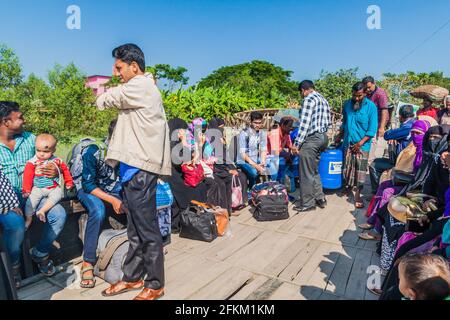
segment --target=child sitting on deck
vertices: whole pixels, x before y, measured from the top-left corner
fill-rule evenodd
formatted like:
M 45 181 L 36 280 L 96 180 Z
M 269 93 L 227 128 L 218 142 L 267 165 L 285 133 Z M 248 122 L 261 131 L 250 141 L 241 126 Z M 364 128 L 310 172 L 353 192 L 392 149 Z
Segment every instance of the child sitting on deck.
M 63 176 L 67 190 L 74 187 L 74 183 L 67 165 L 60 159 L 53 155 L 56 150 L 57 140 L 51 134 L 41 134 L 36 139 L 36 154 L 32 159 L 28 161 L 24 169 L 22 194 L 23 198 L 27 200 L 25 208 L 26 221 L 25 226 L 27 228 L 31 225 L 33 213 L 36 213 L 36 215 L 42 222 L 46 222 L 46 213 L 57 204 L 63 198 L 63 192 L 59 182 L 59 178 L 52 179 L 45 177 L 40 170 L 50 162 L 55 165 Z M 39 209 L 39 205 L 44 198 L 46 198 L 44 205 Z

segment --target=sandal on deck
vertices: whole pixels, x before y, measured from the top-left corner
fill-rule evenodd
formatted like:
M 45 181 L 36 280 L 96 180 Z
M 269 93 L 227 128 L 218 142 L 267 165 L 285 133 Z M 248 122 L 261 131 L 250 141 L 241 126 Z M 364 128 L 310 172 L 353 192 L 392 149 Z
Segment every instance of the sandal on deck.
M 372 230 L 374 227 L 375 226 L 367 223 L 363 224 L 358 225 L 359 228 L 363 230 Z
M 355 206 L 357 209 L 361 209 L 365 208 L 365 205 L 363 201 L 355 201 Z
M 56 269 L 54 265 L 52 260 L 49 259 L 49 254 L 44 257 L 38 257 L 33 254 L 33 249 L 30 249 L 29 253 L 30 253 L 31 258 L 37 265 L 39 270 L 44 276 L 49 277 L 53 276 L 56 272 Z
M 80 285 L 81 288 L 85 288 L 90 289 L 95 287 L 96 281 L 95 276 L 93 275 L 88 275 L 90 276 L 84 275 L 88 272 L 91 271 L 93 272 L 94 271 L 94 267 L 92 266 L 84 267 L 82 266 L 80 273 L 81 278 Z M 86 281 L 90 282 L 89 284 L 85 284 L 82 282 L 88 282 Z
M 381 240 L 381 236 L 377 236 L 373 235 L 368 232 L 364 232 L 366 233 L 360 233 L 358 236 L 360 239 L 370 241 L 379 241 Z
M 381 296 L 383 292 L 382 289 L 375 288 L 371 288 L 367 287 L 368 291 L 369 291 L 373 294 L 377 296 Z

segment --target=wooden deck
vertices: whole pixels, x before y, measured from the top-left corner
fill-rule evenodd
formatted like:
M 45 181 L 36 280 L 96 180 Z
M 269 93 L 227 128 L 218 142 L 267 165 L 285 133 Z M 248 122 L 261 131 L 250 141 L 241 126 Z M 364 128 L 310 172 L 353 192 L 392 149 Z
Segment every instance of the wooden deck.
M 262 223 L 255 222 L 247 208 L 239 217 L 232 217 L 232 236 L 227 238 L 219 238 L 211 243 L 193 241 L 173 236 L 165 260 L 166 280 L 166 294 L 162 299 L 205 300 L 212 299 L 267 300 L 326 300 L 345 299 L 372 300 L 377 298 L 366 289 L 367 269 L 369 265 L 378 265 L 379 259 L 375 251 L 375 243 L 358 240 L 357 224 L 364 222 L 364 211 L 354 211 L 354 206 L 344 197 L 329 195 L 327 209 L 298 215 L 291 209 L 291 219 L 283 221 Z M 105 300 L 100 294 L 108 285 L 98 278 L 96 289 L 79 289 L 77 276 L 78 260 L 61 268 L 61 272 L 51 278 L 45 279 L 39 276 L 27 281 L 26 285 L 19 290 L 19 298 L 27 300 L 59 300 L 64 299 L 75 300 Z M 114 299 L 131 299 L 138 293 L 134 292 L 114 297 Z

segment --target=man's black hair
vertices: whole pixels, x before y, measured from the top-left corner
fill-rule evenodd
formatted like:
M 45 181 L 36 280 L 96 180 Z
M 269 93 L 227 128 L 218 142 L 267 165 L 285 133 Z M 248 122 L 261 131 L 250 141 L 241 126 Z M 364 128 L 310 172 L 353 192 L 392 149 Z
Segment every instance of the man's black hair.
M 112 53 L 112 56 L 117 59 L 119 59 L 128 64 L 131 64 L 132 62 L 136 62 L 142 72 L 145 72 L 145 57 L 143 52 L 137 45 L 133 44 L 125 44 L 114 49 Z
M 362 82 L 365 86 L 366 85 L 370 82 L 370 83 L 374 83 L 375 85 L 375 80 L 372 76 L 368 76 L 366 77 L 362 80 Z
M 252 113 L 251 111 L 250 118 L 251 122 L 252 122 L 256 120 L 262 120 L 264 116 L 263 115 L 261 112 L 257 111 L 253 111 Z
M 400 108 L 399 113 L 399 114 L 403 119 L 407 119 L 415 117 L 415 114 L 414 109 L 412 105 L 404 105 Z
M 357 92 L 365 89 L 365 86 L 363 82 L 358 82 L 353 85 L 352 90 L 353 92 Z
M 303 90 L 301 89 L 306 90 L 315 89 L 315 86 L 313 82 L 309 80 L 305 80 L 301 82 L 299 86 L 299 91 Z
M 294 119 L 291 117 L 283 117 L 280 121 L 280 126 L 289 126 L 289 125 L 293 126 L 294 122 Z
M 18 112 L 20 111 L 20 107 L 18 103 L 10 101 L 0 101 L 0 122 L 7 118 L 14 112 Z

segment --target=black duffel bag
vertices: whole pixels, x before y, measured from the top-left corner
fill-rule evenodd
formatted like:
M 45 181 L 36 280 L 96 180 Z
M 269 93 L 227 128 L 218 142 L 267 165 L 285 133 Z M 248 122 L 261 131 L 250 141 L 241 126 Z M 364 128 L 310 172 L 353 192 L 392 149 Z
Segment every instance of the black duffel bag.
M 255 207 L 253 215 L 256 220 L 262 222 L 267 221 L 271 221 L 284 220 L 289 218 L 288 205 L 286 201 L 285 195 L 281 194 L 277 194 L 273 195 L 266 195 L 258 197 L 255 202 Z
M 212 242 L 214 240 L 218 237 L 218 233 L 215 216 L 213 212 L 208 212 L 202 207 L 191 203 L 187 210 L 182 212 L 181 217 L 181 227 L 179 237 L 184 238 L 208 242 Z

